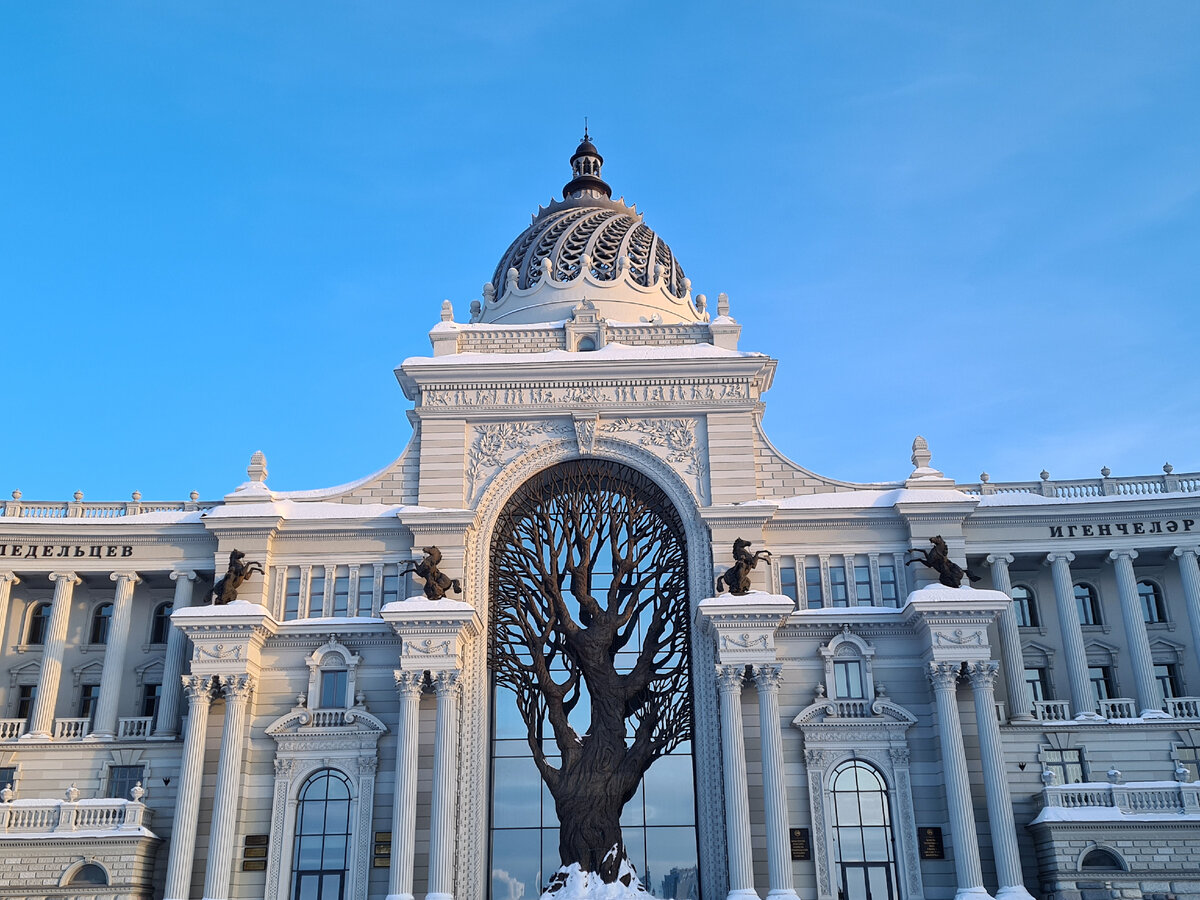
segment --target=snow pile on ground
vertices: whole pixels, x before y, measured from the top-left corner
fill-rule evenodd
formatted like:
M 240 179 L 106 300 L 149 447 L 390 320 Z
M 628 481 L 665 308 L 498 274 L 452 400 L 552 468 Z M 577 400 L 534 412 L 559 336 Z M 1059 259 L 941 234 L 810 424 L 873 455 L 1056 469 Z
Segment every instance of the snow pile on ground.
M 583 871 L 578 863 L 560 867 L 550 880 L 550 884 L 540 900 L 655 900 L 642 884 L 635 871 L 627 860 L 622 860 L 617 881 L 605 884 L 598 873 Z

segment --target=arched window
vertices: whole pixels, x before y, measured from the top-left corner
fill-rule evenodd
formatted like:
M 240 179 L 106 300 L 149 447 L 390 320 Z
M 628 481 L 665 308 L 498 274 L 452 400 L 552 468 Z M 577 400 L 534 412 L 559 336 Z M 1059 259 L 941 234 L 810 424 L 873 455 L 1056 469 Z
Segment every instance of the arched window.
M 83 885 L 92 885 L 103 886 L 108 884 L 108 876 L 104 869 L 97 864 L 87 863 L 82 866 L 73 873 L 68 882 L 68 886 Z
M 1081 626 L 1103 625 L 1100 608 L 1098 591 L 1088 583 L 1081 582 L 1074 585 L 1074 594 Z
M 1158 584 L 1152 581 L 1144 579 L 1137 582 L 1137 591 L 1141 602 L 1144 621 L 1149 624 L 1166 622 L 1166 611 L 1162 591 Z
M 150 640 L 150 644 L 163 644 L 167 642 L 169 632 L 170 618 L 173 608 L 173 602 L 164 602 L 155 607 L 153 614 Z
M 1031 588 L 1022 584 L 1012 586 L 1013 609 L 1016 615 L 1018 626 L 1023 627 L 1040 627 L 1040 617 L 1035 594 Z
M 105 603 L 96 608 L 92 617 L 90 632 L 90 644 L 106 644 L 109 636 L 113 609 L 113 604 Z
M 36 604 L 30 614 L 27 635 L 27 645 L 42 645 L 45 641 L 45 634 L 50 612 L 50 604 L 45 602 Z
M 893 900 L 896 896 L 896 867 L 890 808 L 886 785 L 876 769 L 860 761 L 850 760 L 838 766 L 832 774 L 833 817 L 835 850 L 841 883 L 841 893 L 844 900 Z
M 343 900 L 346 889 L 350 835 L 350 782 L 344 774 L 334 769 L 322 769 L 308 778 L 299 793 L 296 816 L 295 848 L 293 856 L 293 900 Z
M 1081 871 L 1097 872 L 1102 871 L 1108 872 L 1121 871 L 1125 868 L 1120 859 L 1115 853 L 1103 848 L 1095 848 L 1086 854 L 1080 863 Z

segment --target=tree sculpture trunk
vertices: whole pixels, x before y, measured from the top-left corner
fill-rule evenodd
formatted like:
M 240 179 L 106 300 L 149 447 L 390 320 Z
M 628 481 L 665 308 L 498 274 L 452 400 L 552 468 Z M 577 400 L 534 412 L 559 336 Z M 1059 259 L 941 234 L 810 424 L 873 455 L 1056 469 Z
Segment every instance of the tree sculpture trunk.
M 691 721 L 685 540 L 679 517 L 662 490 L 636 471 L 612 463 L 584 460 L 547 469 L 521 487 L 501 517 L 492 546 L 492 624 L 491 665 L 496 683 L 514 691 L 535 763 L 555 801 L 560 827 L 560 856 L 564 867 L 575 863 L 609 883 L 617 880 L 626 856 L 620 825 L 621 814 L 652 762 L 690 738 Z M 585 699 L 590 706 L 585 729 L 574 728 L 572 714 Z M 553 736 L 560 759 L 548 759 L 544 745 L 547 729 Z M 556 877 L 548 887 L 552 892 L 564 882 Z

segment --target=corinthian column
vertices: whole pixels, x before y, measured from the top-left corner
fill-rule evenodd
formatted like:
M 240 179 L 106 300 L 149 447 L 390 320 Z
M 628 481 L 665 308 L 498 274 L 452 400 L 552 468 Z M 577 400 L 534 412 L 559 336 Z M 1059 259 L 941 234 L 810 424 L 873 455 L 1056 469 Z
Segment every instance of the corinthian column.
M 766 900 L 799 900 L 794 888 L 789 848 L 786 782 L 780 721 L 778 696 L 782 678 L 782 667 L 776 663 L 755 666 L 754 675 L 758 691 L 767 852 L 769 891 Z
M 999 666 L 993 661 L 980 661 L 969 664 L 968 672 L 975 705 L 982 768 L 993 852 L 999 885 L 996 900 L 1034 900 L 1024 885 L 1011 800 L 1003 756 L 1001 736 L 995 713 L 993 685 Z
M 1125 549 L 1110 552 L 1108 559 L 1114 565 L 1123 620 L 1129 646 L 1139 710 L 1142 718 L 1162 718 L 1168 715 L 1161 710 L 1162 698 L 1159 687 L 1154 675 L 1154 665 L 1140 599 L 1138 595 L 1133 561 L 1138 555 L 1137 550 Z
M 20 583 L 20 579 L 11 571 L 0 571 L 0 641 L 2 641 L 5 631 L 8 610 L 10 605 L 11 589 L 14 584 Z
M 983 886 L 977 834 L 974 821 L 964 746 L 955 693 L 961 662 L 930 662 L 928 672 L 935 694 L 938 733 L 946 792 L 946 799 L 952 837 L 957 885 L 956 900 L 971 898 L 986 900 L 990 897 Z M 994 721 L 995 713 L 993 709 L 988 712 Z
M 721 732 L 730 887 L 726 900 L 759 900 L 753 884 L 753 868 L 750 829 L 748 795 L 741 701 L 744 666 L 726 665 L 717 668 L 721 716 Z
M 453 900 L 457 783 L 459 671 L 431 672 L 437 699 L 432 798 L 428 900 Z
M 395 675 L 396 685 L 400 700 L 400 710 L 397 732 L 397 747 L 392 828 L 393 852 L 390 863 L 388 900 L 413 900 L 413 887 L 415 852 L 416 806 L 418 771 L 419 705 L 424 677 L 424 672 L 396 670 Z
M 212 677 L 188 676 L 182 679 L 182 688 L 189 701 L 189 713 L 186 721 L 180 766 L 178 794 L 176 799 L 164 896 L 164 900 L 189 900 L 204 759 L 204 749 L 209 710 L 212 697 Z
M 253 677 L 247 674 L 220 676 L 220 686 L 226 700 L 225 720 L 223 726 L 206 868 L 204 891 L 204 900 L 228 900 L 229 888 L 240 798 L 239 791 L 245 743 L 245 725 L 248 702 L 253 689 Z
M 1056 607 L 1064 649 L 1071 699 L 1071 708 L 1075 718 L 1099 718 L 1096 713 L 1096 704 L 1088 676 L 1088 666 L 1069 563 L 1075 559 L 1073 552 L 1055 552 L 1048 554 L 1046 561 L 1052 569 Z
M 1200 547 L 1178 547 L 1174 549 L 1172 555 L 1177 558 L 1191 632 L 1193 654 L 1200 653 L 1200 566 L 1197 561 Z
M 1015 720 L 1029 720 L 1033 718 L 1028 707 L 1024 677 L 1024 662 L 1017 618 L 1011 602 L 997 617 L 997 623 L 1008 704 L 1008 717 Z M 992 572 L 993 587 L 1012 598 L 1012 588 L 1009 567 L 1014 560 L 1013 554 L 990 554 L 985 558 Z
M 74 587 L 82 581 L 74 572 L 50 573 L 49 578 L 56 584 L 49 619 L 45 630 L 44 647 L 36 692 L 27 734 L 21 740 L 50 739 L 59 686 L 69 615 Z
M 170 738 L 175 736 L 181 690 L 181 677 L 186 660 L 188 637 L 179 629 L 172 624 L 168 631 L 167 646 L 164 664 L 163 685 L 154 730 L 154 737 Z M 198 578 L 193 570 L 177 570 L 170 573 L 170 578 L 175 581 L 175 586 L 172 613 L 190 606 L 194 584 Z
M 136 572 L 114 573 L 110 573 L 110 579 L 116 582 L 112 617 L 103 665 L 95 719 L 96 725 L 89 737 L 98 740 L 110 740 L 116 737 L 117 711 L 129 634 L 134 588 L 141 580 Z

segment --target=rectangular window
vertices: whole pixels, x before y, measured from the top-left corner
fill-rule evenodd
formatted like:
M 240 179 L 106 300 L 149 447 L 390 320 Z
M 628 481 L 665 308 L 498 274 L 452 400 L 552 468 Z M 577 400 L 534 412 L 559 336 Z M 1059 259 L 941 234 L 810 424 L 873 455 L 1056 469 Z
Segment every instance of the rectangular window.
M 1088 673 L 1095 701 L 1114 699 L 1115 691 L 1111 666 L 1089 666 Z
M 324 567 L 320 567 L 320 574 L 318 574 L 318 567 L 314 567 L 310 579 L 309 604 L 307 617 L 322 617 L 325 585 Z
M 854 569 L 856 601 L 858 606 L 870 606 L 874 605 L 869 566 L 860 566 L 856 565 Z
M 285 621 L 299 619 L 300 599 L 300 575 L 296 574 L 288 574 L 285 585 L 284 617 Z M 290 573 L 294 570 L 288 569 Z
M 80 698 L 78 712 L 78 717 L 93 720 L 95 713 L 99 695 L 99 685 L 87 684 L 81 686 Z
M 846 571 L 844 566 L 829 566 L 832 606 L 837 607 L 845 607 L 849 605 L 848 601 Z
M 1063 750 L 1043 749 L 1043 769 L 1052 772 L 1055 776 L 1053 784 L 1076 784 L 1084 781 L 1084 775 L 1080 750 Z
M 864 688 L 861 663 L 857 661 L 834 661 L 834 667 L 836 699 L 864 699 Z
M 794 603 L 798 603 L 798 588 L 796 576 L 796 570 L 794 566 L 784 566 L 780 568 L 781 586 L 781 593 L 785 596 L 789 597 Z
M 345 616 L 349 615 L 349 574 L 336 576 L 334 582 L 334 607 L 333 614 L 336 616 Z
M 1188 770 L 1189 774 L 1188 782 L 1194 782 L 1200 779 L 1200 748 L 1184 745 L 1177 746 L 1177 759 L 1178 763 Z
M 1048 690 L 1046 669 L 1042 667 L 1026 667 L 1024 671 L 1027 696 L 1030 712 L 1033 712 L 1035 702 L 1050 699 Z
M 807 604 L 809 609 L 822 608 L 824 604 L 823 600 L 821 571 L 819 566 L 805 567 L 805 577 Z
M 374 586 L 374 574 L 373 569 L 360 569 L 358 585 L 357 616 L 368 617 L 372 615 L 372 610 Z
M 36 690 L 36 685 L 19 685 L 15 713 L 16 718 L 23 719 L 28 719 L 32 709 Z
M 108 787 L 107 794 L 108 798 L 131 799 L 130 794 L 135 785 L 143 781 L 144 767 L 140 765 L 114 765 L 109 767 Z
M 1179 697 L 1181 692 L 1178 674 L 1178 667 L 1174 664 L 1154 665 L 1154 674 L 1160 688 L 1163 699 Z
M 883 606 L 894 608 L 898 607 L 898 586 L 895 567 L 891 565 L 881 565 L 879 569 L 880 575 L 881 601 Z
M 11 787 L 14 783 L 16 778 L 16 766 L 4 766 L 0 768 L 0 789 L 7 786 Z
M 156 717 L 162 693 L 162 685 L 146 683 L 143 687 L 141 702 L 141 711 L 140 715 L 144 717 Z
M 344 670 L 335 670 L 321 672 L 321 689 L 320 704 L 321 708 L 339 709 L 347 706 L 346 696 L 348 683 L 348 673 Z
M 383 578 L 382 595 L 382 602 L 384 605 L 400 600 L 400 578 L 398 574 L 385 574 Z

